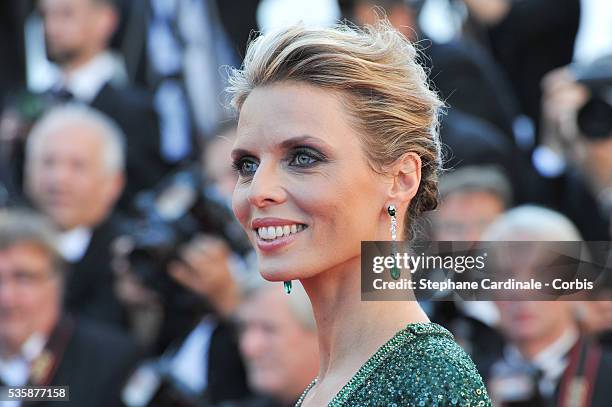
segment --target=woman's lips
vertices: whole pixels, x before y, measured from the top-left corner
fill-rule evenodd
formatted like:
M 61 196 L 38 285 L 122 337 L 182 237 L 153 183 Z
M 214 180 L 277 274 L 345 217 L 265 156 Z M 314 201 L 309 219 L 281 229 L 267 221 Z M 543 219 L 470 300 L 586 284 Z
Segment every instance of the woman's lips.
M 259 218 L 252 221 L 252 227 L 256 237 L 256 241 L 258 248 L 262 251 L 267 252 L 274 251 L 286 246 L 295 240 L 298 235 L 309 226 L 302 223 L 291 220 L 278 218 Z
M 297 239 L 300 233 L 300 232 L 286 236 L 276 238 L 273 240 L 265 240 L 258 236 L 256 231 L 257 239 L 256 243 L 258 248 L 263 252 L 271 252 L 287 246 Z

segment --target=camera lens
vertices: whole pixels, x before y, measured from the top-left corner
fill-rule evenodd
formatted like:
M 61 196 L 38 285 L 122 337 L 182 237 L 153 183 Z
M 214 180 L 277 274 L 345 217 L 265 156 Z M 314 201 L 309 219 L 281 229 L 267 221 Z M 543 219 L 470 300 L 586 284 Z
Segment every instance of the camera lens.
M 578 127 L 585 137 L 592 139 L 603 139 L 612 136 L 612 106 L 602 98 L 596 95 L 594 96 L 579 110 L 577 118 Z

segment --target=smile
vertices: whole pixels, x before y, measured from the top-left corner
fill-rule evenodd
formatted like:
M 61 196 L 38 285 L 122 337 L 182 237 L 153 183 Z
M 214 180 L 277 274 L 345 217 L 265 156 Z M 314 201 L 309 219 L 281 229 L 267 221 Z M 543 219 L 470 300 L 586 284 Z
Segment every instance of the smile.
M 296 223 L 279 226 L 266 226 L 257 228 L 256 231 L 257 234 L 260 239 L 268 241 L 273 241 L 280 238 L 296 234 L 302 231 L 308 227 L 303 224 L 294 224 Z

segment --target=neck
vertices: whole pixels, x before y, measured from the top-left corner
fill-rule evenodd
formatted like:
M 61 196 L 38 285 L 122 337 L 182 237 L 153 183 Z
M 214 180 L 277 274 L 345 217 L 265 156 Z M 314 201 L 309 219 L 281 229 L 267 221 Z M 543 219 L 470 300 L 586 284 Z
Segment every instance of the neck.
M 39 329 L 33 331 L 26 337 L 19 341 L 14 342 L 10 341 L 5 342 L 0 340 L 0 358 L 7 359 L 22 356 L 23 348 L 24 346 L 33 335 L 38 334 L 44 335 L 44 337 L 49 338 L 56 324 L 60 314 L 54 312 L 49 319 L 41 322 Z
M 105 49 L 93 49 L 88 51 L 85 51 L 75 56 L 68 61 L 61 64 L 61 68 L 65 76 L 70 77 L 76 71 L 91 62 L 95 58 L 101 54 Z
M 375 351 L 396 333 L 411 322 L 427 322 L 428 318 L 416 302 L 401 302 L 383 301 L 361 302 L 360 256 L 358 256 L 338 266 L 301 281 L 310 298 L 317 326 L 320 357 L 319 382 L 323 381 L 326 376 L 346 376 L 346 372 L 355 373 Z
M 525 358 L 532 361 L 539 353 L 545 350 L 572 328 L 568 325 L 563 325 L 547 331 L 545 335 L 516 343 L 517 348 L 523 356 Z

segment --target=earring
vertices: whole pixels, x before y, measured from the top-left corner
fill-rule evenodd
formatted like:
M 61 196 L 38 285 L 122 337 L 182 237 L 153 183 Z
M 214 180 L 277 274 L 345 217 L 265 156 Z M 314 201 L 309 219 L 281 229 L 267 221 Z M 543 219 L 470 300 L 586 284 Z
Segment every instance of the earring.
M 284 288 L 286 293 L 289 294 L 291 293 L 292 287 L 292 281 L 290 280 L 288 281 L 284 281 Z
M 397 226 L 396 207 L 392 204 L 390 204 L 387 209 L 387 211 L 391 219 L 391 224 L 390 229 L 392 242 L 391 245 L 392 255 L 394 258 L 397 251 L 396 243 L 397 237 Z M 395 280 L 399 279 L 400 275 L 400 270 L 395 263 L 390 272 L 391 277 Z

